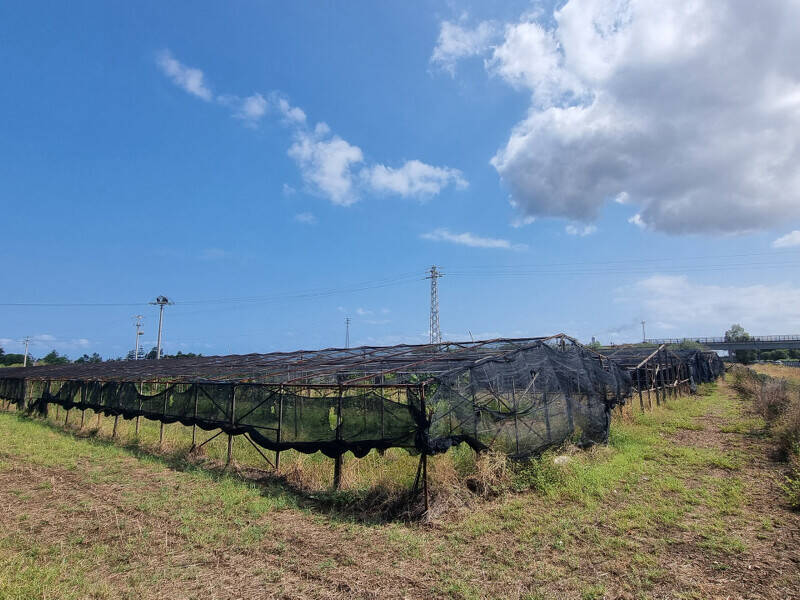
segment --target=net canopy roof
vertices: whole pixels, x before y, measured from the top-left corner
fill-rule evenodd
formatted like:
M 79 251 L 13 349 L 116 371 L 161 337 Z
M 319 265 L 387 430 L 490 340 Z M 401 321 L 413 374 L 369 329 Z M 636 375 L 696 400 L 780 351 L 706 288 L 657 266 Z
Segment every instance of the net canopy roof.
M 157 360 L 132 360 L 91 363 L 8 368 L 0 372 L 4 378 L 23 377 L 28 380 L 75 379 L 102 381 L 144 381 L 260 383 L 298 385 L 417 384 L 433 378 L 473 366 L 487 360 L 502 360 L 516 352 L 546 344 L 552 346 L 579 346 L 577 341 L 563 334 L 552 336 L 414 345 L 370 346 L 256 354 L 165 359 Z
M 372 347 L 248 355 L 113 362 L 4 369 L 0 372 L 0 396 L 28 410 L 46 411 L 49 404 L 129 418 L 139 417 L 225 431 L 232 435 L 246 435 L 262 447 L 278 451 L 288 449 L 338 456 L 348 450 L 361 457 L 373 449 L 400 447 L 416 452 L 437 453 L 463 441 L 477 450 L 492 448 L 522 458 L 569 439 L 588 443 L 606 441 L 612 408 L 630 395 L 631 377 L 624 369 L 564 334 L 546 337 Z

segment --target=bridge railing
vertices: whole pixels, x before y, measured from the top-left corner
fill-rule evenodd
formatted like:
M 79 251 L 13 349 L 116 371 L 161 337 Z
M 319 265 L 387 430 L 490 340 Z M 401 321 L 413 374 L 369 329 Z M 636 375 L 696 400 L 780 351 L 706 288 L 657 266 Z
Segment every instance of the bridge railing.
M 781 342 L 785 341 L 792 342 L 800 342 L 800 335 L 774 335 L 772 336 L 751 336 L 745 340 L 727 340 L 723 337 L 672 338 L 656 339 L 646 339 L 645 343 L 658 345 L 665 344 L 679 344 L 689 342 L 704 344 L 728 344 L 762 342 Z

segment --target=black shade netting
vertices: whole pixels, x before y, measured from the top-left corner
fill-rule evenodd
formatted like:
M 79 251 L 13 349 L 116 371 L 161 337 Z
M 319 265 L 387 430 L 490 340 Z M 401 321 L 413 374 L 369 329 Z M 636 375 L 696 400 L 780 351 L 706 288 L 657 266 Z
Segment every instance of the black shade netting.
M 455 443 L 465 442 L 476 449 L 494 448 L 515 457 L 526 457 L 540 452 L 547 447 L 571 438 L 580 443 L 605 442 L 608 435 L 611 409 L 630 395 L 631 377 L 617 366 L 578 346 L 559 348 L 542 345 L 512 353 L 499 360 L 490 359 L 439 378 L 437 389 L 427 402 L 432 411 L 427 439 L 428 452 L 442 452 Z

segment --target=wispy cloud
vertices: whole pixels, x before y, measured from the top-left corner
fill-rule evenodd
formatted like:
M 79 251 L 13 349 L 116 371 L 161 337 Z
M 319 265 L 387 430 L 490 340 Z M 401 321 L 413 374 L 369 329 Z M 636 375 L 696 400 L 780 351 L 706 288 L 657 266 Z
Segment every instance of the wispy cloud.
M 366 164 L 362 149 L 332 132 L 324 121 L 311 125 L 304 110 L 291 104 L 283 94 L 274 91 L 265 95 L 257 93 L 244 97 L 228 94 L 213 95 L 202 70 L 186 66 L 165 49 L 157 56 L 157 63 L 162 72 L 170 78 L 175 85 L 187 92 L 206 101 L 213 101 L 229 109 L 234 117 L 255 128 L 265 116 L 271 113 L 279 116 L 282 123 L 290 128 L 293 140 L 287 153 L 296 163 L 308 191 L 323 197 L 340 206 L 350 206 L 367 193 L 383 194 L 423 199 L 439 194 L 445 187 L 466 188 L 468 184 L 462 173 L 451 167 L 430 165 L 415 159 L 407 160 L 399 168 L 379 163 Z M 284 194 L 293 193 L 294 188 L 284 184 Z
M 800 289 L 789 284 L 729 286 L 712 285 L 694 281 L 683 275 L 654 275 L 617 290 L 616 301 L 634 307 L 657 320 L 687 336 L 721 335 L 732 323 L 741 323 L 750 333 L 758 335 L 787 333 L 800 329 Z
M 597 227 L 593 225 L 579 226 L 569 224 L 565 227 L 565 231 L 568 235 L 584 237 L 592 234 L 597 231 Z
M 425 197 L 439 194 L 443 188 L 450 184 L 459 189 L 465 189 L 469 185 L 459 170 L 445 167 L 436 167 L 417 160 L 410 160 L 397 169 L 380 164 L 363 170 L 361 173 L 369 187 L 376 191 L 393 193 L 405 197 Z
M 204 74 L 202 70 L 196 68 L 188 67 L 173 57 L 169 50 L 163 50 L 157 54 L 157 64 L 165 75 L 169 77 L 175 85 L 179 86 L 187 92 L 206 101 L 212 101 L 213 95 L 206 83 Z
M 227 259 L 232 257 L 232 252 L 224 249 L 212 247 L 213 248 L 207 248 L 201 251 L 200 255 L 199 255 L 202 260 L 206 260 L 210 261 Z
M 295 215 L 294 219 L 296 222 L 308 225 L 312 225 L 317 223 L 317 219 L 313 213 L 307 212 L 303 212 Z
M 800 246 L 800 230 L 795 230 L 787 234 L 778 238 L 772 242 L 772 247 L 777 248 L 786 248 L 791 247 Z
M 457 61 L 463 58 L 482 54 L 490 48 L 491 42 L 497 38 L 502 30 L 494 22 L 483 21 L 473 28 L 465 27 L 453 22 L 445 21 L 440 24 L 440 32 L 430 62 L 441 67 L 453 75 Z
M 454 233 L 445 228 L 438 228 L 430 232 L 424 233 L 419 237 L 426 240 L 440 242 L 446 242 L 476 248 L 519 250 L 524 250 L 528 248 L 525 244 L 514 244 L 508 240 L 497 238 L 482 237 L 469 232 L 458 233 Z

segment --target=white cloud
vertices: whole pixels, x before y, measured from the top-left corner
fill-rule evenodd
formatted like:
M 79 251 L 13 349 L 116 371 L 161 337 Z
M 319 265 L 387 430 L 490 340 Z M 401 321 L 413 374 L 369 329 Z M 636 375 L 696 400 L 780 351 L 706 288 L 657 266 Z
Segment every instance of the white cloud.
M 593 225 L 578 226 L 569 224 L 565 228 L 565 232 L 569 235 L 584 237 L 592 234 L 597 231 L 597 227 Z
M 617 291 L 617 301 L 644 309 L 646 317 L 669 324 L 683 335 L 691 336 L 721 335 L 734 323 L 741 323 L 751 334 L 762 335 L 791 333 L 800 329 L 800 289 L 787 283 L 774 285 L 722 286 L 693 282 L 686 276 L 654 275 Z
M 498 30 L 496 25 L 491 22 L 481 22 L 473 29 L 469 29 L 452 22 L 446 21 L 441 23 L 439 36 L 430 61 L 447 70 L 453 74 L 456 62 L 460 59 L 481 54 L 489 48 L 492 41 L 497 36 Z
M 307 122 L 307 116 L 301 108 L 294 106 L 278 92 L 271 92 L 266 98 L 258 92 L 244 98 L 224 93 L 216 96 L 216 103 L 229 109 L 236 118 L 240 119 L 248 126 L 255 127 L 268 112 L 279 113 L 283 122 L 291 128 L 294 140 L 287 154 L 296 161 L 305 183 L 311 191 L 325 197 L 335 204 L 345 206 L 355 203 L 363 191 L 396 194 L 405 197 L 426 197 L 438 194 L 449 184 L 463 190 L 468 185 L 461 172 L 455 168 L 433 166 L 418 160 L 407 160 L 399 169 L 379 164 L 361 166 L 365 159 L 361 148 L 332 133 L 327 124 L 320 122 L 312 128 Z M 157 63 L 163 72 L 177 85 L 186 91 L 207 101 L 214 99 L 201 70 L 187 67 L 173 57 L 169 50 L 165 50 L 157 56 Z M 291 185 L 284 184 L 283 193 L 290 196 L 295 190 Z
M 421 239 L 440 242 L 445 242 L 477 248 L 487 248 L 517 250 L 523 250 L 528 247 L 523 244 L 512 244 L 509 240 L 495 238 L 481 237 L 468 232 L 460 233 L 453 233 L 445 228 L 438 228 L 430 232 L 420 235 Z
M 286 196 L 290 196 L 295 194 L 296 193 L 296 189 L 292 186 L 286 183 L 285 182 L 282 186 L 282 193 Z
M 60 338 L 51 334 L 38 334 L 31 336 L 28 352 L 32 355 L 38 357 L 48 353 L 52 350 L 55 350 L 62 354 L 72 352 L 83 352 L 92 345 L 91 341 L 86 338 Z M 25 348 L 24 342 L 9 338 L 0 338 L 0 345 L 6 352 L 13 353 L 23 353 Z
M 360 148 L 350 144 L 336 135 L 331 135 L 330 130 L 326 124 L 320 122 L 314 130 L 299 129 L 296 133 L 295 141 L 289 149 L 288 154 L 297 162 L 304 180 L 313 190 L 330 199 L 334 204 L 346 206 L 358 201 L 354 186 L 353 166 L 363 162 L 363 154 Z
M 774 240 L 771 247 L 778 248 L 786 248 L 791 247 L 800 246 L 800 230 L 795 230 L 791 232 Z
M 317 223 L 317 219 L 313 213 L 307 212 L 303 212 L 295 215 L 294 218 L 295 221 L 303 224 L 312 225 Z
M 647 224 L 643 220 L 640 214 L 637 213 L 628 219 L 628 222 L 642 229 L 647 229 Z
M 239 110 L 234 114 L 239 118 L 250 124 L 255 125 L 266 113 L 268 105 L 267 101 L 260 93 L 256 93 L 242 100 Z
M 360 307 L 356 309 L 356 314 L 360 316 L 369 316 L 374 314 L 374 311 L 366 309 Z
M 442 189 L 451 183 L 461 190 L 469 186 L 459 170 L 446 167 L 437 167 L 426 164 L 418 160 L 409 160 L 401 167 L 396 169 L 379 164 L 362 170 L 362 176 L 369 187 L 378 192 L 394 193 L 404 197 L 425 197 L 439 194 Z
M 169 77 L 175 85 L 179 86 L 187 92 L 196 96 L 206 101 L 211 101 L 213 96 L 210 89 L 206 84 L 203 72 L 199 69 L 188 67 L 183 64 L 173 57 L 169 50 L 163 50 L 157 56 L 157 63 L 163 73 Z
M 512 228 L 519 228 L 527 226 L 536 221 L 536 217 L 528 215 L 518 215 L 512 219 L 510 224 Z
M 487 52 L 486 70 L 531 96 L 530 110 L 491 160 L 524 215 L 564 218 L 583 222 L 594 222 L 603 206 L 616 198 L 638 207 L 638 220 L 647 228 L 672 233 L 732 233 L 766 229 L 800 217 L 800 77 L 800 39 L 795 30 L 800 18 L 800 1 L 780 0 L 768 3 L 625 0 L 570 0 L 542 20 L 526 16 L 505 28 L 502 42 Z
M 295 124 L 304 124 L 306 121 L 306 113 L 300 108 L 291 106 L 285 98 L 276 96 L 274 100 L 277 106 L 278 110 L 288 122 Z

